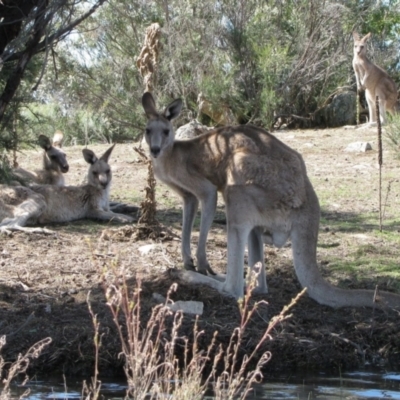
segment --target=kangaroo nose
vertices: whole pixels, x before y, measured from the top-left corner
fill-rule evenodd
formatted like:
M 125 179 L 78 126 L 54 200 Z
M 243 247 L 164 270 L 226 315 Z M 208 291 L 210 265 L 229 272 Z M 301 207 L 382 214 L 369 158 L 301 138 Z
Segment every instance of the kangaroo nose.
M 62 172 L 66 173 L 67 172 L 69 171 L 69 165 L 64 165 L 62 168 Z
M 160 149 L 161 151 L 160 147 L 156 146 L 152 147 L 151 148 L 151 153 L 155 159 L 156 157 L 157 159 L 157 157 L 160 153 Z
M 99 177 L 99 182 L 101 186 L 101 187 L 106 188 L 108 184 L 108 181 L 107 177 L 100 174 Z

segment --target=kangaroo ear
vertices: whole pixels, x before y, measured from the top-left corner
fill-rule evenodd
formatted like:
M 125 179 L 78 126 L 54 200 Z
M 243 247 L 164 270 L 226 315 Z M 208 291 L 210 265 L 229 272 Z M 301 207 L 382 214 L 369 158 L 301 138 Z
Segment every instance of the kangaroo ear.
M 360 37 L 358 33 L 354 31 L 353 34 L 353 38 L 355 41 L 359 41 L 360 39 Z
M 108 162 L 108 160 L 116 144 L 115 142 L 100 158 L 102 160 L 106 162 L 107 164 Z
M 166 119 L 171 120 L 175 119 L 180 114 L 183 104 L 182 100 L 181 99 L 177 99 L 175 100 L 167 106 L 163 114 Z
M 92 150 L 86 149 L 84 149 L 82 150 L 83 156 L 86 162 L 92 165 L 98 160 L 97 156 L 95 154 Z
M 145 92 L 142 97 L 142 105 L 146 114 L 148 118 L 154 118 L 158 116 L 159 114 L 156 109 L 156 107 L 154 99 L 151 93 L 149 92 Z
M 56 131 L 54 135 L 52 140 L 53 144 L 53 146 L 61 148 L 63 143 L 63 139 L 64 137 L 62 132 L 58 130 L 59 131 Z
M 50 149 L 52 145 L 51 141 L 50 140 L 47 136 L 41 134 L 38 139 L 39 145 L 46 151 Z
M 371 32 L 370 32 L 362 38 L 362 41 L 365 42 L 370 39 L 371 35 L 372 36 Z

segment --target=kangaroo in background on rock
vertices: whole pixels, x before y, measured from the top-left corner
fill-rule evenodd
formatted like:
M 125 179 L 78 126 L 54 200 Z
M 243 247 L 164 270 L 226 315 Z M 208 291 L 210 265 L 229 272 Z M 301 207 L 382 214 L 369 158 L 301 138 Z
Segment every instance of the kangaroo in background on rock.
M 371 62 L 367 57 L 366 43 L 371 36 L 370 32 L 362 38 L 355 32 L 353 32 L 354 44 L 353 68 L 355 73 L 357 85 L 357 91 L 365 90 L 369 111 L 369 124 L 376 124 L 376 96 L 379 96 L 380 115 L 382 124 L 386 123 L 386 110 L 393 114 L 397 111 L 397 89 L 394 81 L 385 70 Z
M 19 231 L 38 233 L 54 233 L 46 228 L 34 227 L 25 227 L 28 225 L 68 222 L 84 218 L 109 221 L 115 221 L 124 223 L 133 222 L 133 218 L 126 215 L 115 213 L 109 210 L 109 194 L 112 176 L 108 160 L 115 145 L 113 145 L 99 158 L 89 149 L 83 149 L 83 156 L 86 162 L 90 164 L 88 175 L 88 184 L 81 186 L 70 186 L 36 185 L 29 187 L 0 185 L 0 232 Z
M 63 135 L 60 131 L 56 131 L 52 140 L 50 140 L 46 135 L 40 135 L 38 139 L 39 145 L 44 149 L 43 158 L 43 169 L 32 172 L 19 167 L 12 170 L 12 174 L 15 178 L 15 179 L 24 183 L 46 184 L 60 186 L 64 186 L 65 184 L 64 173 L 68 172 L 69 168 L 66 155 L 62 149 Z
M 220 292 L 239 298 L 244 295 L 244 258 L 246 242 L 248 246 L 249 267 L 259 263 L 263 266 L 258 275 L 258 292 L 267 293 L 264 259 L 264 236 L 275 246 L 282 247 L 289 237 L 291 241 L 295 271 L 301 285 L 307 288 L 308 295 L 319 303 L 334 307 L 358 306 L 400 307 L 400 295 L 380 291 L 380 303 L 374 303 L 374 290 L 349 290 L 338 288 L 325 281 L 320 272 L 316 260 L 316 252 L 319 226 L 320 210 L 318 199 L 307 176 L 306 167 L 301 155 L 264 130 L 254 126 L 228 126 L 215 129 L 195 138 L 183 141 L 175 140 L 173 127 L 171 121 L 179 115 L 183 104 L 178 98 L 167 106 L 163 112 L 158 112 L 152 95 L 147 91 L 142 98 L 142 104 L 148 119 L 144 136 L 149 147 L 155 175 L 160 180 L 172 188 L 183 200 L 182 255 L 186 271 L 181 271 L 179 276 L 190 282 L 209 285 Z M 215 279 L 206 255 L 206 240 L 216 209 L 218 190 L 222 193 L 225 204 L 227 223 L 227 273 L 224 281 Z M 197 273 L 191 255 L 190 242 L 193 223 L 200 201 L 201 207 L 200 232 L 197 251 Z

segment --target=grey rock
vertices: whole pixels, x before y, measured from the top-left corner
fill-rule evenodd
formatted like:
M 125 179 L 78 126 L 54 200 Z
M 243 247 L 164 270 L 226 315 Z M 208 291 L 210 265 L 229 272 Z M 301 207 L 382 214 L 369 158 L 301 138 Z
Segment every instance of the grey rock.
M 175 137 L 176 139 L 181 140 L 191 139 L 196 137 L 208 131 L 210 129 L 199 122 L 197 120 L 193 120 L 188 123 L 180 127 L 176 130 Z
M 335 94 L 332 98 L 329 104 L 317 111 L 314 116 L 314 119 L 318 126 L 335 127 L 346 125 L 354 125 L 356 122 L 356 93 L 352 91 L 346 91 Z
M 373 149 L 370 143 L 368 142 L 352 142 L 354 143 L 350 143 L 345 149 L 345 151 L 352 152 L 365 152 Z

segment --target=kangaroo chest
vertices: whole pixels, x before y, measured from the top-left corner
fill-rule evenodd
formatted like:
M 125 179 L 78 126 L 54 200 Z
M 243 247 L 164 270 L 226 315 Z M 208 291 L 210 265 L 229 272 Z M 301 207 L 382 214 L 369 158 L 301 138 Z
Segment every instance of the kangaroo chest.
M 201 173 L 191 166 L 186 165 L 172 166 L 163 166 L 156 162 L 153 165 L 154 173 L 157 179 L 161 181 L 170 187 L 180 195 L 184 192 L 188 192 L 198 196 L 203 196 L 210 190 L 213 192 L 217 190 L 218 185 L 210 174 Z M 214 173 L 215 177 L 216 173 Z

